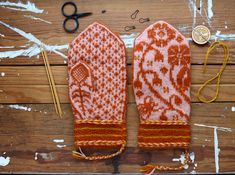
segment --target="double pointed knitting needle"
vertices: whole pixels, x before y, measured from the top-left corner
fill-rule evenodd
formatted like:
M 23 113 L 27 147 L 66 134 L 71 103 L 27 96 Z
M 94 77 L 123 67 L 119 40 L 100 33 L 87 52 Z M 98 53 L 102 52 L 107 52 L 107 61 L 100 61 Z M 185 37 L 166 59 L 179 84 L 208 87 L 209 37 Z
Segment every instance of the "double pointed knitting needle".
M 49 83 L 52 95 L 53 101 L 55 108 L 56 113 L 58 114 L 61 119 L 62 117 L 62 112 L 60 104 L 60 101 L 56 90 L 55 83 L 53 78 L 52 73 L 48 59 L 47 55 L 45 51 L 41 45 L 41 47 L 42 57 L 44 62 L 47 75 L 47 76 Z

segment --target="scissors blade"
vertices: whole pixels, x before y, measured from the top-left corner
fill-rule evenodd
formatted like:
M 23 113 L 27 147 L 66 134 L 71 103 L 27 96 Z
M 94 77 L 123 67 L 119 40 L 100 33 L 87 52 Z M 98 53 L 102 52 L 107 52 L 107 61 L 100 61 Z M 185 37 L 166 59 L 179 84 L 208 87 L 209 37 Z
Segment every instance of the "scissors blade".
M 93 14 L 91 12 L 87 12 L 85 13 L 81 13 L 77 14 L 77 18 L 78 18 L 89 16 Z

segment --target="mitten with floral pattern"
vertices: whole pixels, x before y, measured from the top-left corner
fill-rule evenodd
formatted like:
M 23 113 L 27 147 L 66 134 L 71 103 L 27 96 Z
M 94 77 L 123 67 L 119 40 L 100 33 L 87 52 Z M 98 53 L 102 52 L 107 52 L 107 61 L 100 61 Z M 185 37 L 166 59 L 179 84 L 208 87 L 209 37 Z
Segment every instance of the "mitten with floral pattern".
M 150 148 L 154 149 L 161 148 L 182 148 L 187 150 L 189 148 L 190 140 L 190 127 L 189 123 L 190 115 L 190 53 L 189 44 L 186 38 L 173 27 L 169 24 L 163 21 L 159 21 L 147 27 L 136 39 L 135 38 L 133 60 L 133 85 L 135 98 L 140 117 L 140 125 L 138 138 L 139 148 Z M 160 166 L 162 167 L 155 167 L 155 169 L 168 170 L 167 167 Z M 152 169 L 147 167 L 147 172 Z

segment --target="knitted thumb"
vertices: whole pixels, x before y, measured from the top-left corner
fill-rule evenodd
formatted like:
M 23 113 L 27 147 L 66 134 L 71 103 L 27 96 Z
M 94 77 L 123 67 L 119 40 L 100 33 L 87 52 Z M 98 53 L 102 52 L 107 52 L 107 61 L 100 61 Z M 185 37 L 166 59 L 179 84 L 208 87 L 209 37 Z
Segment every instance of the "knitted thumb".
M 190 51 L 187 39 L 174 28 L 166 22 L 159 21 L 145 29 L 135 40 L 134 48 L 133 71 L 133 82 L 134 92 L 138 110 L 140 115 L 140 124 L 138 140 L 139 146 L 141 148 L 153 148 L 151 149 L 166 148 L 170 149 L 177 148 L 183 148 L 187 150 L 189 148 L 190 140 L 190 127 L 189 123 L 190 109 Z M 143 170 L 143 172 L 151 172 L 156 169 L 159 170 L 179 170 L 183 169 L 183 166 L 173 167 L 148 165 Z M 188 155 L 186 155 L 187 158 L 185 163 L 187 163 Z
M 124 42 L 106 27 L 96 22 L 89 26 L 75 38 L 70 45 L 68 61 L 69 85 L 69 95 L 75 119 L 74 132 L 74 143 L 77 150 L 72 153 L 75 158 L 90 160 L 105 159 L 113 157 L 121 153 L 125 147 L 126 141 L 126 120 L 125 120 L 127 92 L 127 82 L 126 59 Z M 118 149 L 115 153 L 108 155 L 87 156 L 82 152 L 82 148 L 93 148 Z

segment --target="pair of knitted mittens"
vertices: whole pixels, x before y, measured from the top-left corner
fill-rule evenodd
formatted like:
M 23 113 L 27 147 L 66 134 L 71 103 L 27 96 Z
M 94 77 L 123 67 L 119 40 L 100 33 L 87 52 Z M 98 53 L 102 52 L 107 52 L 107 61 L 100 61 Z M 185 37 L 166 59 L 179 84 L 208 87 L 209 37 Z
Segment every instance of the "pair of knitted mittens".
M 90 160 L 103 159 L 114 157 L 122 152 L 126 144 L 126 121 L 127 95 L 127 72 L 125 48 L 123 41 L 106 27 L 96 22 L 84 30 L 70 45 L 68 58 L 69 88 L 69 94 L 75 119 L 74 134 L 75 146 L 77 150 L 72 153 L 75 158 Z M 140 125 L 138 141 L 140 148 L 183 148 L 188 149 L 190 141 L 190 128 L 189 124 L 190 108 L 190 54 L 189 45 L 185 37 L 178 32 L 175 28 L 163 21 L 159 21 L 145 29 L 135 40 L 134 46 L 133 71 L 133 85 L 135 98 L 140 117 Z M 109 155 L 87 156 L 82 151 L 83 148 L 98 148 L 117 149 L 115 153 Z M 175 168 L 162 166 L 148 166 L 143 170 L 148 173 L 154 169 L 165 170 L 175 170 L 182 169 L 182 167 Z

